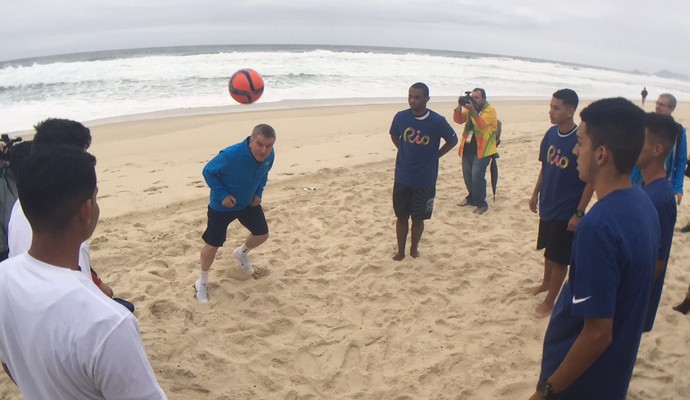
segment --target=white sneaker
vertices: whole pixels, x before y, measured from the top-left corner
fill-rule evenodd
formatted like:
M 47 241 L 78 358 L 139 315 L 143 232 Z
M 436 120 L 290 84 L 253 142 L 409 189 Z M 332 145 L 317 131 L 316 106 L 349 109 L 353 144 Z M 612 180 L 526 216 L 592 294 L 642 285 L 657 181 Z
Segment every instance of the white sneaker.
M 196 292 L 195 295 L 196 299 L 201 303 L 207 303 L 208 301 L 208 284 L 204 284 L 197 280 L 194 286 Z
M 248 259 L 247 255 L 242 252 L 240 246 L 233 251 L 234 256 L 240 264 L 241 269 L 248 275 L 254 275 L 254 270 L 252 265 Z

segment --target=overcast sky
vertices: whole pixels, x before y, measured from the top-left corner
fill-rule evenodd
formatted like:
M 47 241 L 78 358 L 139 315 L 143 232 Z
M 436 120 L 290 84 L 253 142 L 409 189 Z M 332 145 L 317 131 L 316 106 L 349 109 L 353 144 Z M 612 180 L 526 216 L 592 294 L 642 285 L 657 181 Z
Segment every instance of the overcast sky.
M 647 72 L 668 70 L 690 76 L 690 53 L 686 44 L 690 38 L 690 0 L 670 0 L 663 2 L 632 0 L 528 1 L 510 0 L 481 1 L 451 0 L 356 0 L 334 1 L 300 0 L 0 0 L 0 60 L 86 51 L 144 47 L 215 44 L 324 44 L 385 46 L 453 50 L 528 57 Z

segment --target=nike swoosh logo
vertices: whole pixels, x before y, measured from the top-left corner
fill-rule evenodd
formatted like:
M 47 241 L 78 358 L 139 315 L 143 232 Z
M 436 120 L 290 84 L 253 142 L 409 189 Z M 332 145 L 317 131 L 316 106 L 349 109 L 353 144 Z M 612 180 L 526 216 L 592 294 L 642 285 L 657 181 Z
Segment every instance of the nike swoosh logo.
M 583 298 L 578 299 L 574 296 L 573 295 L 572 302 L 574 304 L 578 304 L 586 301 L 592 297 L 593 296 L 590 296 Z

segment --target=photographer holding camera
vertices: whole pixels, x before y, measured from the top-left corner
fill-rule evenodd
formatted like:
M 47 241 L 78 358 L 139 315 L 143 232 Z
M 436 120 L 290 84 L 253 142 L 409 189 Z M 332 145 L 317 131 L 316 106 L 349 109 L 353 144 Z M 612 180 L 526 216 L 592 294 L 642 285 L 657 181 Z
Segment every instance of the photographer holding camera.
M 480 215 L 488 211 L 488 204 L 486 200 L 486 182 L 485 175 L 492 156 L 497 153 L 497 138 L 498 122 L 495 108 L 487 102 L 485 90 L 481 88 L 476 88 L 459 98 L 459 105 L 455 108 L 453 119 L 457 124 L 465 124 L 458 153 L 462 160 L 463 177 L 468 193 L 467 197 L 458 205 L 476 207 L 474 212 Z

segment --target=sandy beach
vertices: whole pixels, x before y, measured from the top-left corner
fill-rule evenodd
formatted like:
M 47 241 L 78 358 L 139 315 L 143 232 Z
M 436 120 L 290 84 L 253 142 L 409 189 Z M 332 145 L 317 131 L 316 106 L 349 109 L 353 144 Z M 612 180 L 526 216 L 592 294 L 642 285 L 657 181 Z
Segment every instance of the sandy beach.
M 391 203 L 395 149 L 387 133 L 394 113 L 407 107 L 404 98 L 399 103 L 267 110 L 150 119 L 93 126 L 92 152 L 97 158 L 101 221 L 90 242 L 94 267 L 119 297 L 133 301 L 147 353 L 162 388 L 170 399 L 527 399 L 533 393 L 539 371 L 542 342 L 548 320 L 535 318 L 533 310 L 544 295 L 533 297 L 523 290 L 540 282 L 544 257 L 535 248 L 538 218 L 527 206 L 539 169 L 538 146 L 548 126 L 548 101 L 493 101 L 503 125 L 498 191 L 486 214 L 479 216 L 457 205 L 466 193 L 456 149 L 442 158 L 433 218 L 427 223 L 418 258 L 395 262 L 395 220 Z M 243 274 L 230 253 L 248 234 L 239 224 L 231 225 L 227 242 L 211 269 L 210 302 L 202 305 L 193 298 L 209 194 L 200 170 L 218 151 L 245 138 L 257 123 L 269 123 L 277 130 L 276 161 L 262 200 L 272 237 L 249 256 L 262 275 L 256 280 Z M 690 399 L 690 318 L 670 309 L 682 300 L 690 282 L 690 234 L 679 231 L 690 219 L 690 196 L 680 205 L 668 273 L 654 331 L 643 337 L 628 399 Z M 0 379 L 0 398 L 11 400 L 23 398 L 7 377 Z M 452 122 L 453 103 L 433 101 L 428 106 L 446 117 L 459 133 L 462 128 Z M 690 104 L 681 102 L 673 116 L 690 127 Z M 654 101 L 647 101 L 646 111 L 653 111 Z

